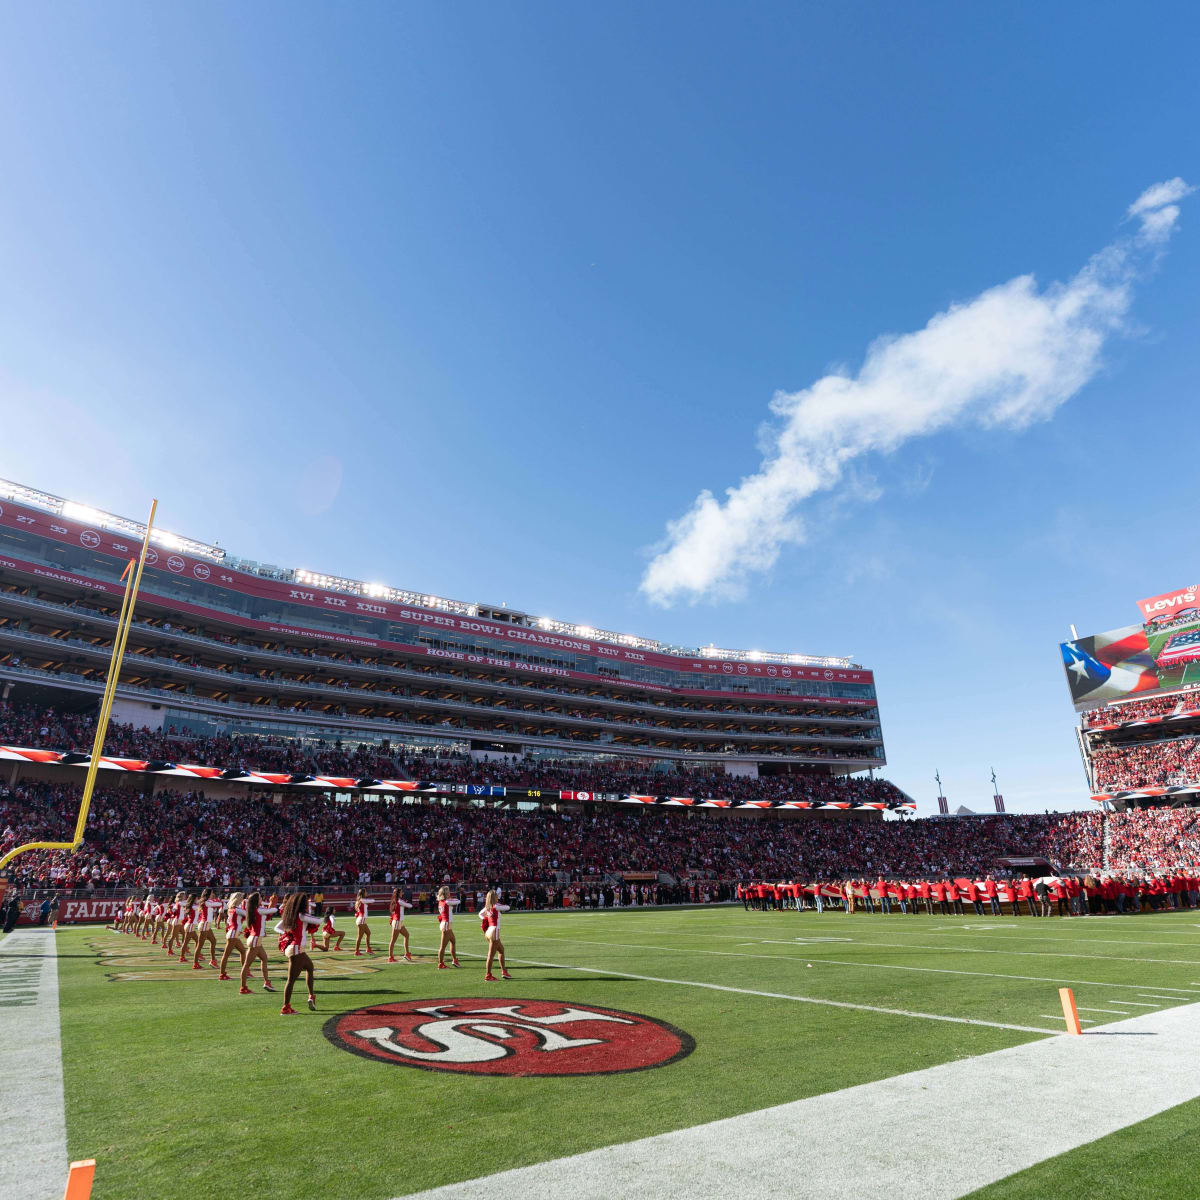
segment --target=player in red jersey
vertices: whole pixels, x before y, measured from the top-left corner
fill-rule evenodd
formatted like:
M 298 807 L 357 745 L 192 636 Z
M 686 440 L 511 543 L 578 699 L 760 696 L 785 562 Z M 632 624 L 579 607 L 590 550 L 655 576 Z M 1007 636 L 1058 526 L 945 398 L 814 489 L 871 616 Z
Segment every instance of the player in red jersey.
M 240 976 L 240 994 L 248 994 L 252 992 L 247 983 L 249 973 L 254 962 L 260 962 L 264 991 L 274 991 L 269 975 L 269 960 L 265 949 L 261 943 L 265 918 L 280 911 L 273 903 L 275 897 L 266 905 L 262 905 L 260 894 L 256 891 L 248 896 L 244 910 L 235 910 L 244 918 L 246 934 L 246 950 Z
M 404 921 L 405 909 L 413 906 L 402 898 L 399 889 L 394 889 L 392 895 L 390 903 L 390 915 L 391 935 L 388 951 L 388 962 L 396 962 L 394 950 L 398 935 L 403 938 L 405 962 L 413 962 L 409 947 L 409 932 Z
M 231 952 L 236 949 L 244 966 L 247 952 L 243 934 L 243 919 L 244 909 L 240 908 L 243 898 L 243 892 L 233 892 L 225 905 L 225 943 L 220 964 L 219 980 L 225 981 L 231 979 L 227 972 L 227 967 Z
M 288 959 L 288 972 L 281 1015 L 293 1015 L 295 1011 L 291 1006 L 290 1001 L 294 984 L 302 971 L 306 976 L 308 988 L 307 1006 L 315 1012 L 316 1006 L 314 986 L 314 966 L 308 951 L 311 941 L 311 931 L 322 922 L 309 912 L 309 898 L 307 894 L 299 892 L 290 895 L 284 900 L 276 929 L 280 934 L 279 947 Z
M 480 910 L 481 926 L 488 943 L 488 947 L 485 966 L 485 981 L 496 981 L 492 971 L 493 960 L 498 954 L 502 978 L 506 980 L 512 978 L 506 969 L 504 947 L 500 937 L 500 914 L 509 910 L 510 906 L 499 904 L 495 890 L 488 890 L 484 907 Z
M 451 954 L 453 967 L 460 967 L 456 952 L 456 942 L 452 924 L 453 920 L 453 909 L 460 903 L 457 898 L 451 898 L 448 887 L 443 886 L 437 891 L 440 938 L 438 953 L 438 969 L 447 969 L 443 958 L 448 947 Z
M 203 969 L 200 960 L 203 948 L 207 944 L 209 948 L 209 966 L 217 967 L 215 935 L 212 929 L 212 923 L 222 903 L 214 897 L 211 889 L 205 889 L 198 899 L 195 909 L 197 919 L 195 923 L 196 937 L 196 946 L 193 961 L 193 970 Z
M 371 945 L 370 929 L 368 924 L 370 900 L 360 888 L 356 895 L 354 910 L 355 916 L 356 932 L 355 955 L 361 955 L 360 945 L 365 935 L 367 954 L 373 953 Z

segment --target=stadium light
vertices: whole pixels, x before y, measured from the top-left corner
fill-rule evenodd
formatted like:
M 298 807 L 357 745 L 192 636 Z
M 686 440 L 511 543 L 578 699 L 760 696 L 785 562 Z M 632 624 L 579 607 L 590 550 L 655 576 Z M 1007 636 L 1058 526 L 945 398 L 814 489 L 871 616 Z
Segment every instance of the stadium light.
M 391 589 L 386 585 L 378 583 L 370 583 L 364 585 L 363 591 L 365 595 L 375 598 L 387 597 L 390 593 Z
M 62 514 L 65 518 L 79 521 L 86 524 L 102 524 L 104 520 L 104 514 L 98 510 L 73 501 L 65 501 L 62 506 Z

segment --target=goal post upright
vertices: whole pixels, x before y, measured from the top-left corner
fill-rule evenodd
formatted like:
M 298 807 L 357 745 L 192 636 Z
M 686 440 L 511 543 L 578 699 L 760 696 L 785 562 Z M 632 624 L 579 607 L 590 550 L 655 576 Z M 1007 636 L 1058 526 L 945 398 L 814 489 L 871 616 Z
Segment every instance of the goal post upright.
M 66 850 L 74 852 L 82 843 L 94 787 L 126 645 L 148 551 L 157 508 L 157 500 L 153 500 L 138 559 L 129 561 L 122 577 L 126 584 L 107 678 L 101 701 L 92 749 L 72 841 L 66 842 L 37 841 L 15 847 L 0 858 L 0 870 L 20 854 L 35 850 Z

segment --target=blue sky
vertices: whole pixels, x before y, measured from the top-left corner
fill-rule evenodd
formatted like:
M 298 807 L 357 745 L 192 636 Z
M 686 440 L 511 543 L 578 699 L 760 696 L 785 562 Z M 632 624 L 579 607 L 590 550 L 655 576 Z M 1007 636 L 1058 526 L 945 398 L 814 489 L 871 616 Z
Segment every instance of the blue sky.
M 1085 633 L 1134 621 L 1137 598 L 1195 582 L 1189 463 L 1200 447 L 1194 412 L 1200 363 L 1200 196 L 1184 202 L 1171 240 L 1138 249 L 1077 385 L 1044 388 L 1033 420 L 998 422 L 984 405 L 853 454 L 834 478 L 778 518 L 804 522 L 803 540 L 778 545 L 766 570 L 736 569 L 732 586 L 650 595 L 639 586 L 675 522 L 707 488 L 719 501 L 779 449 L 762 427 L 775 392 L 801 397 L 831 371 L 852 380 L 876 339 L 922 329 L 935 315 L 1027 273 L 1042 287 L 1075 278 L 1095 253 L 1138 237 L 1126 210 L 1147 186 L 1178 177 L 1200 183 L 1195 124 L 1200 92 L 1193 51 L 1200 20 L 1191 6 L 1157 5 L 1153 22 L 1115 5 L 694 5 L 266 5 L 253 6 L 6 6 L 0 16 L 0 474 L 133 516 L 158 496 L 163 525 L 248 555 L 689 643 L 852 655 L 876 671 L 892 776 L 930 810 L 937 767 L 954 804 L 987 805 L 993 765 L 1011 807 L 1035 810 L 1088 804 L 1056 647 L 1072 621 Z M 997 346 L 984 326 L 977 353 L 952 338 L 968 370 Z M 1072 353 L 1093 325 L 1059 332 Z

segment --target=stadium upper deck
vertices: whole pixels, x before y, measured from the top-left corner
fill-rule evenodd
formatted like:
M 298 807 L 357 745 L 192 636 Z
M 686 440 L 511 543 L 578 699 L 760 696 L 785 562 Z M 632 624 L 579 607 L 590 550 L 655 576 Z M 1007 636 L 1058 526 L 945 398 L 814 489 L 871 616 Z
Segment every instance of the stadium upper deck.
M 251 733 L 373 741 L 458 752 L 590 758 L 610 755 L 716 765 L 738 775 L 798 770 L 840 775 L 883 766 L 885 759 L 872 673 L 844 658 L 681 647 L 536 617 L 506 608 L 473 604 L 235 558 L 218 547 L 163 532 L 155 535 L 114 712 L 122 720 L 194 734 Z M 0 693 L 20 696 L 53 687 L 60 706 L 64 690 L 88 705 L 103 685 L 121 593 L 120 574 L 143 534 L 141 524 L 0 480 Z

